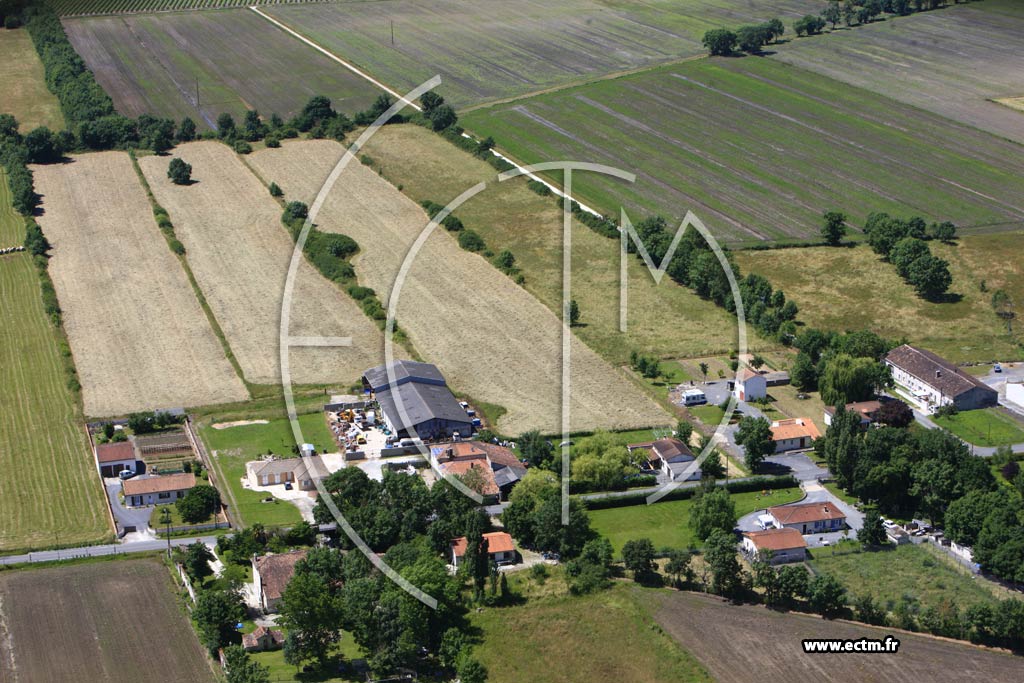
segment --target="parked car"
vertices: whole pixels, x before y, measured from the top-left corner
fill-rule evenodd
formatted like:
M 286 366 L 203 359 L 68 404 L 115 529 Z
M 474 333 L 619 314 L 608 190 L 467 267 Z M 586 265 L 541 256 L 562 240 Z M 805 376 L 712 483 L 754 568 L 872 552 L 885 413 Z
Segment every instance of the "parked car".
M 291 482 L 285 482 L 284 486 L 285 490 L 289 490 L 289 491 L 293 489 L 293 486 Z
M 127 480 L 137 475 L 134 470 L 126 469 L 120 472 L 118 476 L 122 480 Z
M 997 373 L 1001 373 L 1002 372 L 1002 368 L 1000 364 L 996 363 L 993 367 L 993 372 Z

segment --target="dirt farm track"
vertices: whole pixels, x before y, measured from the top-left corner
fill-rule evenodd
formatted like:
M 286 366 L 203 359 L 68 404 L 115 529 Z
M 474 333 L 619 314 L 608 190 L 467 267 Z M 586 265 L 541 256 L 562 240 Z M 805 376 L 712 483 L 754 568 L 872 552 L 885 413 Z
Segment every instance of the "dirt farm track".
M 0 575 L 0 683 L 66 683 L 72 681 L 91 681 L 109 683 L 168 683 L 213 681 L 213 676 L 184 612 L 177 604 L 168 569 L 157 560 L 120 560 L 10 572 Z
M 247 393 L 227 359 L 176 257 L 169 249 L 154 220 L 152 210 L 127 154 L 120 151 L 81 155 L 69 163 L 34 167 L 36 189 L 43 197 L 43 214 L 38 220 L 54 249 L 49 271 L 54 280 L 82 387 L 85 415 L 103 417 L 141 410 L 212 404 L 246 399 Z
M 452 235 L 439 227 L 426 239 L 402 282 L 396 318 L 425 359 L 438 364 L 454 387 L 477 400 L 504 406 L 508 411 L 497 424 L 504 433 L 516 433 L 534 427 L 546 432 L 559 430 L 561 324 L 554 314 L 533 296 L 477 254 L 461 249 Z M 419 206 L 368 167 L 353 160 L 339 178 L 316 220 L 320 229 L 348 234 L 361 246 L 354 263 L 361 284 L 374 288 L 385 302 L 391 297 L 404 259 L 429 220 Z M 671 418 L 618 371 L 573 335 L 571 339 L 572 379 L 572 430 L 642 427 L 668 423 Z M 343 147 L 331 141 L 303 141 L 252 154 L 250 161 L 267 182 L 278 182 L 288 197 L 309 201 L 342 155 Z

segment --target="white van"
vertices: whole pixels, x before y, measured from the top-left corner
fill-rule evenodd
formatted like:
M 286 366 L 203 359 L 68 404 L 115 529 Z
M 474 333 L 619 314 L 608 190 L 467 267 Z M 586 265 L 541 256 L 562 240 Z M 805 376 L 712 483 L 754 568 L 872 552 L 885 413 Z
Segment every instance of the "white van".
M 697 389 L 691 389 L 683 392 L 682 396 L 684 405 L 688 406 L 697 405 L 702 405 L 707 403 L 707 398 L 704 392 Z

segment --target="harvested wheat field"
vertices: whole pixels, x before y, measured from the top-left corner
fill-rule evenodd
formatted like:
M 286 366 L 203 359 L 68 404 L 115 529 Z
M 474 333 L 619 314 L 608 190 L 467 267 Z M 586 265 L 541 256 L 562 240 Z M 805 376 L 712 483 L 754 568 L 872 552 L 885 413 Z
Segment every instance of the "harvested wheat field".
M 425 359 L 438 364 L 455 389 L 479 401 L 501 405 L 507 410 L 496 426 L 507 434 L 535 428 L 550 432 L 559 430 L 561 323 L 551 311 L 480 256 L 461 249 L 451 235 L 439 227 L 424 241 L 400 290 L 396 319 Z M 355 161 L 344 170 L 315 221 L 321 230 L 341 232 L 355 239 L 362 249 L 353 261 L 361 284 L 375 289 L 386 302 L 404 259 L 428 221 L 424 210 L 369 168 Z M 618 371 L 573 336 L 572 341 L 572 429 L 623 428 L 666 424 L 671 418 Z M 302 141 L 255 153 L 250 161 L 264 179 L 278 183 L 290 198 L 310 202 L 344 151 L 333 141 Z
M 186 246 L 188 262 L 248 381 L 273 385 L 281 382 L 279 332 L 285 283 L 294 245 L 280 219 L 282 209 L 262 184 L 233 151 L 220 142 L 207 141 L 178 146 L 173 154 L 192 165 L 192 185 L 174 186 L 167 177 L 168 157 L 146 157 L 139 162 L 157 200 L 169 211 L 178 237 Z M 352 300 L 302 259 L 298 269 L 290 311 L 292 336 L 351 336 L 353 346 L 337 348 L 293 348 L 289 356 L 292 383 L 354 382 L 365 369 L 382 362 L 383 334 Z
M 43 195 L 43 215 L 38 220 L 54 249 L 49 269 L 56 287 L 83 392 L 84 412 L 93 417 L 114 416 L 133 411 L 238 401 L 249 396 L 213 332 L 178 260 L 170 251 L 153 218 L 151 207 L 127 153 L 106 152 L 77 156 L 69 163 L 34 167 L 36 189 Z

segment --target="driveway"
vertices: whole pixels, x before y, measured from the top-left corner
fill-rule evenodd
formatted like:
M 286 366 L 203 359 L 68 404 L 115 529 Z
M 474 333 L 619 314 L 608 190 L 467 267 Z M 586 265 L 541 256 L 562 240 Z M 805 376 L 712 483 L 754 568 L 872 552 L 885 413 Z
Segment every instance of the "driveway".
M 799 482 L 814 481 L 829 477 L 829 471 L 825 468 L 818 466 L 812 459 L 807 452 L 790 452 L 772 455 L 766 458 L 763 467 L 769 474 L 778 475 L 792 474 Z
M 815 479 L 805 479 L 800 482 L 805 495 L 799 504 L 812 503 L 829 503 L 841 510 L 846 516 L 848 529 L 841 531 L 803 535 L 809 547 L 820 547 L 826 544 L 833 545 L 844 539 L 856 539 L 857 533 L 863 526 L 864 514 L 836 497 Z M 757 523 L 757 516 L 766 512 L 764 507 L 740 518 L 736 527 L 741 531 L 756 531 L 761 529 Z M 811 466 L 820 471 L 812 462 Z M 805 456 L 787 456 L 792 458 Z
M 120 479 L 114 478 L 106 478 L 104 483 L 110 505 L 119 533 L 126 529 L 134 527 L 136 531 L 143 532 L 149 528 L 150 518 L 153 511 L 153 507 L 128 508 L 123 505 L 118 496 L 122 488 Z

